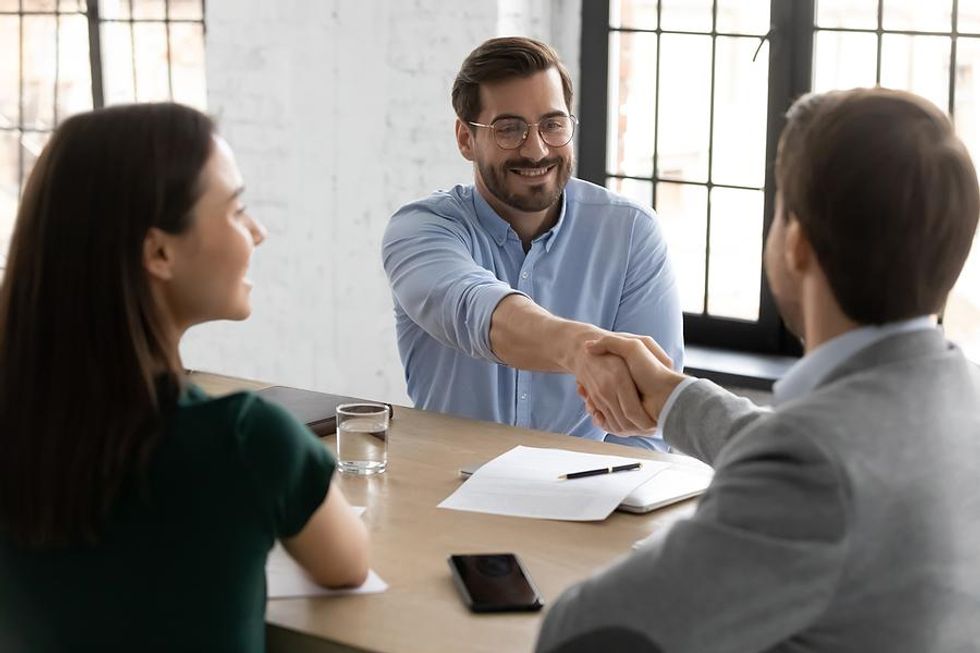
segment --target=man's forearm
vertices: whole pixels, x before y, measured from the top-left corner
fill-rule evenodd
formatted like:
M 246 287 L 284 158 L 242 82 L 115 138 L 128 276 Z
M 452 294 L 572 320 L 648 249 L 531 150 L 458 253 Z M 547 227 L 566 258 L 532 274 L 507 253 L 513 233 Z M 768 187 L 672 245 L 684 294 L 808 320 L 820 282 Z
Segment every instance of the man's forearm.
M 489 340 L 494 355 L 506 364 L 518 369 L 571 374 L 606 418 L 609 432 L 620 434 L 649 433 L 655 426 L 655 420 L 643 410 L 639 395 L 624 361 L 616 356 L 590 354 L 586 344 L 609 333 L 596 326 L 554 316 L 523 295 L 514 294 L 506 297 L 498 303 L 491 317 Z
M 759 407 L 746 398 L 738 396 L 706 380 L 700 380 L 685 387 L 678 395 L 666 415 L 661 415 L 664 438 L 670 445 L 709 464 L 713 464 L 716 457 L 733 436 L 758 419 L 772 414 L 768 409 Z
M 604 335 L 605 331 L 592 325 L 562 318 L 553 315 L 523 295 L 512 294 L 499 302 L 492 316 L 490 331 L 490 341 L 494 354 L 507 365 L 520 369 L 537 371 L 567 373 L 572 371 L 572 358 L 584 348 L 584 343 Z

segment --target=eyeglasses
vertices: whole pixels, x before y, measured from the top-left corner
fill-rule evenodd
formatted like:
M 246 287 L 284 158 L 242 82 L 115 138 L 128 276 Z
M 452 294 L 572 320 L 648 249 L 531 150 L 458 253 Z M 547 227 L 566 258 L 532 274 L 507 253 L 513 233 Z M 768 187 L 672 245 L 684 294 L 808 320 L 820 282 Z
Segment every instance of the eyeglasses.
M 545 118 L 535 123 L 530 123 L 520 118 L 501 118 L 490 124 L 485 124 L 469 121 L 468 124 L 475 127 L 490 129 L 498 146 L 505 150 L 512 150 L 521 147 L 526 140 L 532 127 L 536 129 L 542 141 L 550 147 L 563 147 L 570 142 L 574 134 L 578 121 L 576 117 L 569 115 L 558 115 Z

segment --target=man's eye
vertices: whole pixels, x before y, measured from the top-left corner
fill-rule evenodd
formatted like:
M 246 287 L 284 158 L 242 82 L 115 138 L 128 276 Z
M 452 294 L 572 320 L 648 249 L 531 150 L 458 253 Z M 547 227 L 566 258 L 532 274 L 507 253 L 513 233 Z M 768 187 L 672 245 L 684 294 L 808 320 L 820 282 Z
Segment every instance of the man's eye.
M 505 136 L 515 135 L 520 133 L 524 130 L 518 125 L 514 124 L 506 124 L 504 125 L 498 125 L 497 128 L 498 133 Z

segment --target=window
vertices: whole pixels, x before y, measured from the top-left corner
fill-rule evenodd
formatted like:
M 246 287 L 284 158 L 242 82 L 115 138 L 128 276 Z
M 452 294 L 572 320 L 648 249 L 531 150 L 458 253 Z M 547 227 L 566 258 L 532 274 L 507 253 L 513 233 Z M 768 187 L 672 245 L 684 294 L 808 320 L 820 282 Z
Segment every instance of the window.
M 693 343 L 773 353 L 795 353 L 799 348 L 781 322 L 763 277 L 761 251 L 774 206 L 772 168 L 783 113 L 795 97 L 807 91 L 880 85 L 914 91 L 948 110 L 975 160 L 980 162 L 980 0 L 816 0 L 613 0 L 583 4 L 581 176 L 657 208 L 670 245 L 680 282 L 687 337 Z M 947 332 L 976 360 L 980 360 L 980 248 L 976 246 L 943 315 Z
M 0 0 L 0 269 L 3 265 L 23 183 L 50 135 L 60 121 L 71 114 L 114 103 L 171 99 L 201 108 L 205 108 L 203 0 Z

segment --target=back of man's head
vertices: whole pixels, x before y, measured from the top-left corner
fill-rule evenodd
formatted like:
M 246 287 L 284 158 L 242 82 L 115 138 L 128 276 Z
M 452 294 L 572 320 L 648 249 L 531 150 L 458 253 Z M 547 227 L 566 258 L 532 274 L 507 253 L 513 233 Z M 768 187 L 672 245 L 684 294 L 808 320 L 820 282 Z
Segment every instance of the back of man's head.
M 461 66 L 453 85 L 451 96 L 455 114 L 464 122 L 475 121 L 481 110 L 480 85 L 520 77 L 525 77 L 554 68 L 558 71 L 561 78 L 565 102 L 570 112 L 573 92 L 570 76 L 553 48 L 542 42 L 524 37 L 500 37 L 487 40 L 468 55 Z
M 911 93 L 882 89 L 857 89 L 802 97 L 789 110 L 776 165 L 777 182 L 784 200 L 785 216 L 798 218 L 844 314 L 860 324 L 879 324 L 939 312 L 968 255 L 980 214 L 980 197 L 975 170 L 964 144 L 958 139 L 948 118 L 933 104 Z

